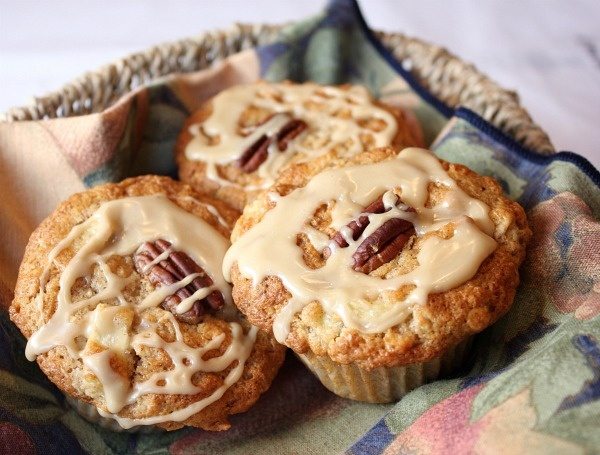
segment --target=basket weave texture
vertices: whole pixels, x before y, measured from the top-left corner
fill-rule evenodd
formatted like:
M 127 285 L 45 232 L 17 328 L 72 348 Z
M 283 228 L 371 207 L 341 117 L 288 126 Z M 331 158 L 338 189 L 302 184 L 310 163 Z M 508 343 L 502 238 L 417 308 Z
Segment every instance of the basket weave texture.
M 126 93 L 142 85 L 170 74 L 192 72 L 207 68 L 226 57 L 242 50 L 273 42 L 278 38 L 281 26 L 237 24 L 230 29 L 203 33 L 195 37 L 155 46 L 143 52 L 136 53 L 83 75 L 54 92 L 33 100 L 30 105 L 10 109 L 4 116 L 7 121 L 35 120 L 83 115 L 104 110 Z M 461 60 L 443 48 L 399 33 L 377 32 L 378 38 L 405 66 L 409 65 L 415 78 L 434 95 L 450 107 L 464 106 L 475 112 L 525 147 L 542 154 L 554 154 L 554 149 L 546 133 L 534 123 L 527 112 L 521 105 L 515 92 L 504 89 L 480 72 L 472 65 Z

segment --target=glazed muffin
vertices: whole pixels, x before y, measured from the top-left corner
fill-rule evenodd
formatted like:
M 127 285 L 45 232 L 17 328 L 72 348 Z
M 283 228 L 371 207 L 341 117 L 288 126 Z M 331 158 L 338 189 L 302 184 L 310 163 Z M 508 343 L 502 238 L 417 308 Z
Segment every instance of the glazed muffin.
M 21 265 L 10 316 L 28 340 L 26 354 L 30 360 L 36 360 L 43 372 L 68 396 L 95 406 L 102 416 L 115 420 L 124 428 L 154 425 L 171 431 L 186 425 L 211 430 L 229 429 L 228 416 L 247 410 L 269 386 L 283 360 L 284 350 L 271 336 L 248 323 L 233 306 L 230 289 L 221 272 L 222 259 L 229 245 L 230 228 L 239 214 L 224 203 L 199 195 L 188 186 L 165 177 L 145 176 L 97 187 L 71 197 L 60 205 L 32 234 Z
M 235 86 L 221 92 L 207 102 L 187 120 L 177 142 L 176 155 L 180 179 L 203 193 L 220 198 L 240 210 L 262 190 L 270 186 L 281 170 L 289 163 L 310 159 L 349 156 L 374 147 L 383 146 L 403 147 L 421 145 L 421 133 L 417 123 L 407 113 L 374 100 L 364 87 L 355 85 L 323 86 L 311 82 L 296 84 L 290 82 L 272 83 L 262 81 L 252 84 Z
M 524 258 L 527 241 L 531 235 L 523 209 L 505 197 L 499 184 L 490 177 L 481 176 L 461 165 L 440 161 L 428 150 L 409 148 L 399 152 L 391 148 L 380 148 L 351 157 L 295 164 L 281 174 L 271 189 L 247 206 L 232 233 L 233 244 L 224 259 L 224 274 L 233 284 L 233 300 L 251 323 L 273 333 L 278 341 L 293 349 L 326 386 L 339 395 L 369 402 L 387 402 L 396 400 L 411 389 L 459 366 L 471 336 L 489 326 L 510 309 L 519 280 L 518 269 Z

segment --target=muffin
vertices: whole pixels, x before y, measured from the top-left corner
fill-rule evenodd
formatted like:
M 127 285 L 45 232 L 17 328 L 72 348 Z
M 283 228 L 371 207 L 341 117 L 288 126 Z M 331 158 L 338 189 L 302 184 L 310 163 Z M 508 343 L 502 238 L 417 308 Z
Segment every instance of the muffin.
M 177 142 L 176 155 L 180 179 L 201 192 L 223 200 L 240 210 L 262 190 L 270 186 L 281 170 L 289 163 L 320 157 L 326 159 L 331 156 L 349 156 L 377 146 L 403 147 L 421 145 L 422 137 L 418 124 L 405 112 L 374 100 L 365 88 L 357 85 L 323 86 L 310 82 L 299 84 L 289 82 L 271 83 L 261 81 L 253 84 L 235 86 L 221 92 L 207 102 L 187 120 Z
M 502 189 L 494 179 L 478 175 L 466 167 L 441 161 L 425 149 L 409 148 L 399 152 L 391 148 L 379 148 L 348 158 L 335 158 L 295 164 L 282 173 L 270 189 L 245 208 L 232 233 L 232 246 L 224 257 L 224 276 L 233 283 L 233 300 L 250 322 L 273 334 L 279 342 L 291 348 L 331 391 L 341 396 L 368 402 L 390 402 L 429 380 L 460 366 L 471 336 L 492 324 L 510 308 L 519 280 L 518 270 L 531 234 L 523 209 L 503 195 Z
M 231 289 L 221 273 L 222 259 L 229 246 L 230 228 L 239 214 L 224 203 L 199 195 L 188 186 L 165 177 L 145 176 L 97 187 L 71 197 L 60 205 L 31 235 L 19 272 L 10 317 L 28 340 L 26 354 L 29 360 L 36 360 L 42 370 L 67 396 L 94 406 L 102 416 L 115 420 L 123 428 L 153 426 L 173 430 L 187 425 L 209 430 L 229 429 L 228 416 L 247 410 L 269 386 L 283 360 L 285 350 L 271 336 L 248 323 L 232 304 Z

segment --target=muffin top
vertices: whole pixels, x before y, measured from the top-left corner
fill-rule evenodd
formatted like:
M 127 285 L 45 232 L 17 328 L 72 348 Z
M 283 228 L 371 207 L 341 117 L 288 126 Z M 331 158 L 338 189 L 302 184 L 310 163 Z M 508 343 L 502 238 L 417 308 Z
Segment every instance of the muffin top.
M 207 102 L 187 120 L 176 147 L 180 178 L 203 192 L 223 199 L 240 210 L 257 192 L 270 186 L 279 173 L 288 163 L 310 159 L 320 156 L 349 156 L 377 146 L 407 146 L 420 144 L 420 131 L 416 122 L 410 122 L 402 111 L 373 100 L 366 88 L 357 85 L 323 86 L 311 82 L 296 84 L 289 82 L 275 83 L 261 82 L 235 86 L 221 92 Z
M 222 203 L 199 195 L 188 186 L 165 177 L 147 176 L 129 179 L 117 184 L 107 184 L 73 196 L 63 203 L 32 234 L 20 269 L 10 316 L 28 339 L 26 354 L 31 361 L 35 359 L 48 377 L 66 393 L 96 406 L 102 415 L 116 419 L 123 428 L 155 424 L 168 429 L 189 425 L 214 430 L 229 428 L 227 416 L 247 409 L 269 385 L 283 359 L 283 351 L 272 338 L 248 323 L 233 306 L 230 287 L 221 273 L 222 259 L 229 245 L 228 236 L 238 213 Z
M 464 166 L 441 161 L 427 150 L 411 148 L 398 152 L 389 147 L 363 152 L 355 157 L 313 161 L 290 166 L 270 189 L 248 206 L 234 228 L 231 247 L 224 258 L 224 275 L 234 284 L 233 295 L 236 304 L 252 323 L 274 332 L 276 339 L 300 353 L 309 351 L 341 363 L 355 362 L 365 369 L 422 362 L 436 357 L 471 334 L 481 331 L 505 313 L 511 305 L 518 282 L 518 268 L 524 257 L 526 244 L 531 234 L 522 208 L 505 197 L 499 184 L 491 178 L 478 175 Z

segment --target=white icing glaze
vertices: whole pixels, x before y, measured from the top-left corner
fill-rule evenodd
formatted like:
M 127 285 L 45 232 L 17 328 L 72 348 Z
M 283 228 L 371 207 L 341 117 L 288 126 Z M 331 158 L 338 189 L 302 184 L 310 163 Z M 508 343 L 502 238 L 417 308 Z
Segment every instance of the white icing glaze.
M 380 333 L 404 320 L 411 312 L 414 305 L 426 302 L 428 294 L 450 290 L 474 276 L 482 261 L 498 246 L 493 238 L 494 226 L 488 215 L 489 209 L 486 204 L 468 196 L 444 170 L 437 158 L 426 149 L 408 148 L 393 158 L 377 163 L 324 171 L 311 179 L 305 186 L 277 199 L 276 206 L 265 214 L 262 220 L 241 236 L 226 253 L 223 265 L 224 274 L 228 281 L 231 268 L 236 262 L 242 275 L 253 280 L 254 286 L 267 276 L 278 276 L 292 296 L 276 316 L 273 328 L 277 341 L 285 342 L 293 316 L 313 301 L 320 302 L 326 313 L 337 314 L 346 326 L 368 333 Z M 352 256 L 357 246 L 387 220 L 392 218 L 403 218 L 413 223 L 418 237 L 427 236 L 421 239 L 417 266 L 409 273 L 384 280 L 352 270 Z M 332 240 L 329 245 L 331 254 L 323 267 L 312 270 L 304 263 L 301 250 L 296 245 L 297 232 L 307 232 L 306 223 L 320 205 L 335 201 L 331 223 L 348 242 L 349 247 L 341 248 Z M 379 214 L 367 214 L 371 223 L 355 242 L 346 224 L 360 215 L 364 207 L 383 194 L 384 205 L 389 211 Z M 446 186 L 445 198 L 432 207 L 426 207 L 430 182 Z M 405 285 L 413 286 L 405 300 L 399 303 L 385 296 Z M 431 233 L 452 222 L 454 234 L 448 240 Z M 398 197 L 392 192 L 396 188 L 400 189 L 403 202 L 416 210 L 409 213 L 403 204 L 395 205 Z M 319 240 L 315 245 L 323 246 Z
M 94 374 L 102 386 L 108 412 L 102 414 L 115 418 L 125 427 L 158 423 L 173 420 L 182 421 L 219 399 L 241 375 L 256 338 L 256 329 L 252 327 L 246 335 L 237 322 L 229 322 L 233 340 L 222 355 L 205 361 L 201 358 L 204 353 L 221 345 L 225 338 L 224 332 L 200 348 L 192 348 L 185 344 L 178 322 L 171 313 L 166 313 L 175 331 L 176 340 L 169 344 L 156 334 L 156 325 L 144 319 L 144 311 L 161 304 L 165 298 L 191 282 L 198 274 L 192 274 L 171 285 L 156 288 L 139 303 L 127 302 L 122 291 L 135 277 L 122 278 L 113 273 L 106 262 L 112 255 L 127 256 L 133 254 L 140 245 L 160 238 L 172 243 L 171 250 L 184 251 L 212 278 L 214 285 L 199 290 L 191 297 L 178 303 L 177 312 L 188 311 L 195 300 L 201 299 L 217 288 L 221 291 L 227 304 L 224 313 L 231 315 L 232 300 L 230 286 L 224 279 L 221 269 L 222 259 L 230 242 L 208 223 L 180 208 L 163 195 L 153 195 L 120 199 L 104 203 L 84 222 L 72 228 L 68 235 L 50 252 L 48 262 L 40 278 L 40 291 L 36 299 L 43 301 L 45 288 L 53 266 L 58 267 L 57 256 L 80 238 L 81 245 L 73 257 L 63 268 L 59 278 L 59 290 L 54 314 L 30 337 L 26 349 L 27 358 L 31 360 L 57 346 L 65 346 L 73 358 L 80 358 L 85 366 Z M 224 370 L 236 360 L 236 365 L 227 375 L 222 385 L 210 395 L 191 405 L 164 416 L 158 416 L 147 419 L 123 419 L 115 415 L 125 406 L 134 402 L 139 397 L 148 393 L 169 394 L 196 394 L 202 392 L 192 382 L 192 375 L 197 372 L 218 372 Z M 154 374 L 148 381 L 132 387 L 130 381 L 117 373 L 111 366 L 112 360 L 132 349 L 139 352 L 143 345 L 163 349 L 172 358 L 174 369 Z M 74 302 L 71 291 L 77 279 L 88 276 L 94 265 L 99 266 L 107 283 L 95 294 Z M 137 333 L 130 335 L 135 315 L 140 320 Z M 167 257 L 163 254 L 151 262 L 154 264 Z M 86 340 L 85 346 L 81 346 L 81 338 Z
M 200 160 L 207 163 L 207 176 L 224 186 L 234 184 L 220 177 L 216 168 L 216 164 L 227 164 L 239 158 L 246 149 L 264 134 L 269 138 L 292 118 L 303 120 L 309 128 L 291 141 L 285 152 L 280 152 L 275 141 L 269 146 L 267 160 L 255 171 L 261 179 L 261 184 L 245 187 L 249 190 L 261 189 L 270 186 L 281 168 L 293 158 L 309 159 L 324 153 L 336 146 L 345 145 L 348 154 L 354 154 L 363 150 L 360 135 L 367 132 L 374 138 L 374 146 L 390 146 L 397 131 L 397 123 L 393 115 L 373 103 L 367 90 L 361 86 L 353 86 L 348 90 L 311 83 L 297 84 L 274 83 L 270 84 L 261 82 L 247 85 L 240 85 L 224 90 L 212 99 L 212 113 L 202 125 L 192 125 L 189 130 L 193 137 L 184 152 L 189 160 Z M 266 122 L 244 136 L 238 132 L 238 119 L 249 104 L 276 113 Z M 385 124 L 381 131 L 374 131 L 358 124 L 357 119 L 381 119 Z M 320 146 L 310 147 L 306 142 L 307 138 L 318 142 Z M 217 144 L 210 145 L 203 135 L 217 139 Z M 321 111 L 311 108 L 316 102 L 321 106 Z M 343 112 L 350 115 L 338 115 Z
M 152 343 L 156 346 L 165 349 L 174 361 L 175 368 L 181 374 L 158 373 L 146 382 L 137 385 L 131 396 L 131 401 L 143 394 L 153 393 L 193 394 L 201 392 L 201 389 L 194 387 L 191 381 L 192 374 L 197 371 L 217 372 L 222 371 L 236 360 L 240 361 L 225 377 L 221 386 L 214 390 L 212 394 L 179 410 L 166 414 L 140 419 L 130 419 L 107 413 L 99 408 L 98 412 L 103 416 L 114 418 L 124 429 L 139 425 L 151 425 L 167 421 L 182 421 L 220 399 L 229 388 L 239 380 L 244 370 L 245 362 L 250 355 L 258 330 L 254 325 L 245 336 L 240 325 L 236 323 L 231 323 L 231 327 L 233 339 L 230 345 L 222 356 L 205 361 L 201 359 L 202 355 L 210 349 L 218 348 L 223 338 L 222 335 L 212 340 L 202 349 L 192 348 L 188 346 L 179 339 L 180 333 L 176 342 L 168 345 L 153 332 L 152 337 L 143 339 L 144 344 Z M 162 379 L 166 381 L 164 386 L 157 386 L 156 382 Z M 187 368 L 184 359 L 189 362 Z
M 310 242 L 318 251 L 322 250 L 330 244 L 330 239 L 327 235 L 316 229 L 311 227 L 312 226 L 304 225 L 302 231 L 308 238 Z
M 218 289 L 215 285 L 199 289 L 192 294 L 191 296 L 184 299 L 177 305 L 175 309 L 178 314 L 185 313 L 191 309 L 195 301 L 204 299 L 206 297 L 214 291 Z
M 162 302 L 169 296 L 174 294 L 175 292 L 191 283 L 194 279 L 201 274 L 195 273 L 189 275 L 183 279 L 170 285 L 160 287 L 145 297 L 136 307 L 141 310 L 158 306 Z
M 142 269 L 143 273 L 147 273 L 153 266 L 168 258 L 172 251 L 173 251 L 172 248 L 167 248 L 167 249 L 150 262 Z M 140 245 L 140 248 L 137 250 L 141 250 L 143 245 Z
M 83 363 L 96 376 L 103 386 L 103 391 L 107 408 L 112 413 L 119 412 L 127 401 L 127 398 L 129 394 L 130 384 L 129 380 L 123 377 L 113 370 L 110 364 L 110 361 L 113 355 L 113 351 L 108 349 L 97 353 L 83 356 L 82 357 Z

